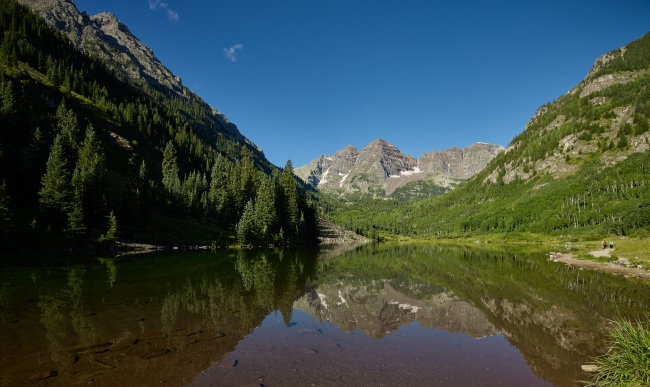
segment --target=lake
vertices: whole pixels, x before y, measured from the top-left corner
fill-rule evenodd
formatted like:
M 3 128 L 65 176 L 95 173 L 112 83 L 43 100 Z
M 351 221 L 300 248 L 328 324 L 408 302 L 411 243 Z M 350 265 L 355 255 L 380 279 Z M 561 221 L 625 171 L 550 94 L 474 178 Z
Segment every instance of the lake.
M 73 386 L 397 386 L 577 386 L 587 377 L 579 367 L 605 351 L 610 319 L 620 316 L 635 318 L 649 311 L 650 283 L 603 273 L 583 270 L 548 261 L 547 249 L 495 246 L 459 247 L 427 243 L 385 244 L 358 246 L 324 246 L 318 249 L 179 251 L 112 257 L 68 255 L 5 255 L 0 271 L 0 386 Z

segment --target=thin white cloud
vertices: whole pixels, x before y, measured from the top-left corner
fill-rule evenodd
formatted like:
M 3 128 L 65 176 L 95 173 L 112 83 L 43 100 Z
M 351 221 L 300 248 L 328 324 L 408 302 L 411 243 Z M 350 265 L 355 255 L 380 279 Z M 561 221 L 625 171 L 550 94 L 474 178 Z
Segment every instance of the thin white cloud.
M 178 13 L 170 9 L 169 8 L 168 4 L 164 3 L 163 4 L 161 0 L 149 0 L 149 7 L 151 10 L 155 10 L 159 8 L 161 8 L 165 10 L 170 20 L 178 21 L 180 18 Z
M 237 58 L 237 55 L 236 50 L 240 50 L 244 48 L 242 44 L 237 44 L 229 48 L 224 48 L 223 50 L 227 58 L 234 62 L 236 62 Z
M 168 10 L 165 6 L 165 9 L 167 13 L 170 20 L 174 20 L 176 21 L 180 19 L 178 13 L 169 9 Z

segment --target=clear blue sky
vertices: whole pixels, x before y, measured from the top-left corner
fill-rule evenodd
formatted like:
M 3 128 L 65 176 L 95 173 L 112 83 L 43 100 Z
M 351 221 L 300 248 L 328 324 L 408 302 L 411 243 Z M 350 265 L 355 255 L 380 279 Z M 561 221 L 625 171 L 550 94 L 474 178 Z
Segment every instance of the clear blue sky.
M 540 106 L 559 97 L 583 79 L 598 56 L 638 38 L 650 31 L 650 0 L 495 1 L 360 1 L 314 0 L 284 1 L 76 0 L 77 7 L 92 15 L 106 10 L 115 14 L 190 88 L 239 126 L 240 131 L 263 149 L 269 160 L 280 167 L 290 158 L 297 167 L 322 154 L 330 154 L 350 143 L 360 148 L 376 138 L 383 138 L 415 158 L 428 151 L 468 145 L 478 141 L 507 145 Z

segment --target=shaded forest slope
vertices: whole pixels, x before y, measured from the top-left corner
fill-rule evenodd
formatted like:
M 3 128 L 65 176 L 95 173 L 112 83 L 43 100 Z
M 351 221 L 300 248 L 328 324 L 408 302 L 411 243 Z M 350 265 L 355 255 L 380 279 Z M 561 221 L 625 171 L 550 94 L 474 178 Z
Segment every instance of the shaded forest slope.
M 244 243 L 291 243 L 315 241 L 317 236 L 315 209 L 306 193 L 294 178 L 290 161 L 282 170 L 270 164 L 252 143 L 238 140 L 216 130 L 205 136 L 206 104 L 131 77 L 109 58 L 87 55 L 76 48 L 65 35 L 52 28 L 38 15 L 13 0 L 0 0 L 0 245 L 4 248 L 88 246 L 121 238 L 167 243 L 228 243 L 235 237 Z

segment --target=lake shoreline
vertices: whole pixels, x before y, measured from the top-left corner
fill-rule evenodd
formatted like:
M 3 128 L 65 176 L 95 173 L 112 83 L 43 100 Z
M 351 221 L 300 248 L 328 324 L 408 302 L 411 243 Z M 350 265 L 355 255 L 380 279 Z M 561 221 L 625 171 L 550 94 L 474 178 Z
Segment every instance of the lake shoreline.
M 642 268 L 634 267 L 630 267 L 625 264 L 626 259 L 610 262 L 600 262 L 584 259 L 578 259 L 574 253 L 559 253 L 551 252 L 549 255 L 549 260 L 566 264 L 569 266 L 575 266 L 584 269 L 596 270 L 613 274 L 617 274 L 625 276 L 627 278 L 637 278 L 645 280 L 650 280 L 650 271 Z

